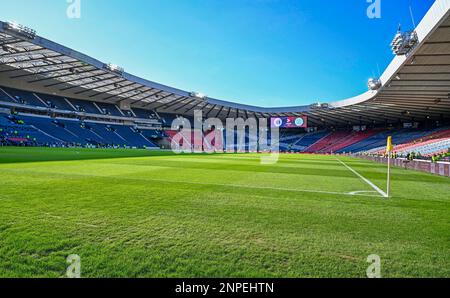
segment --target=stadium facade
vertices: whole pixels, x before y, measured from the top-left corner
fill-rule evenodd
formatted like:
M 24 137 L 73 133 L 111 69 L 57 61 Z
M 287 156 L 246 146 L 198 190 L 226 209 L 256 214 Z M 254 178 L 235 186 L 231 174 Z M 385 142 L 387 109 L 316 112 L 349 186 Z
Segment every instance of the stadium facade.
M 437 0 L 414 31 L 398 32 L 392 44 L 396 56 L 382 75 L 369 81 L 369 91 L 356 97 L 328 103 L 315 103 L 307 106 L 279 107 L 270 108 L 246 105 L 212 98 L 199 93 L 182 90 L 132 75 L 119 66 L 103 62 L 39 36 L 31 29 L 14 23 L 0 22 L 0 107 L 7 116 L 0 123 L 9 134 L 3 136 L 4 141 L 22 144 L 32 140 L 41 144 L 57 143 L 118 145 L 155 148 L 164 146 L 163 139 L 170 140 L 174 132 L 170 124 L 179 116 L 192 119 L 195 111 L 202 111 L 205 118 L 232 119 L 266 118 L 270 120 L 271 126 L 282 127 L 280 145 L 281 151 L 308 152 L 378 152 L 387 134 L 395 134 L 396 145 L 412 144 L 417 146 L 417 140 L 424 140 L 424 155 L 431 155 L 447 151 L 450 146 L 448 128 L 450 115 L 450 0 Z M 28 125 L 27 130 L 21 133 L 19 125 Z

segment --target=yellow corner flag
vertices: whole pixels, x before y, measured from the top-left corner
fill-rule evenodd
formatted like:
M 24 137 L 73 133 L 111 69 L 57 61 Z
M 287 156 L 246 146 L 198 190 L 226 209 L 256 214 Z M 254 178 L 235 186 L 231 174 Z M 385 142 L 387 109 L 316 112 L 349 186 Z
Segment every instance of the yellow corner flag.
M 386 151 L 388 161 L 387 178 L 387 188 L 386 197 L 389 198 L 390 194 L 391 183 L 390 180 L 391 173 L 390 169 L 391 159 L 391 153 L 394 149 L 392 142 L 392 136 L 388 136 L 387 140 L 387 144 Z
M 393 147 L 392 140 L 392 136 L 390 136 L 387 138 L 387 142 L 386 153 L 388 153 L 392 152 L 394 148 Z

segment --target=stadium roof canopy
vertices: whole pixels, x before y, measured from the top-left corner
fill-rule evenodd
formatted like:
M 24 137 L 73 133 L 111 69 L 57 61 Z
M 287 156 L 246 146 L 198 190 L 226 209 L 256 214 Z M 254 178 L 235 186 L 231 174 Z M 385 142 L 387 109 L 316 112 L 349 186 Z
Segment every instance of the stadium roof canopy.
M 267 108 L 241 104 L 215 99 L 156 83 L 127 73 L 119 67 L 105 63 L 36 35 L 33 31 L 15 24 L 0 22 L 0 84 L 31 91 L 95 101 L 113 103 L 124 106 L 138 107 L 168 113 L 183 115 L 192 115 L 195 109 L 202 110 L 205 117 L 217 117 L 221 118 L 234 117 L 263 117 L 308 115 L 310 126 L 409 122 L 450 119 L 450 0 L 437 0 L 416 28 L 418 43 L 408 54 L 396 56 L 380 78 L 381 84 L 380 88 L 355 97 L 331 103 L 306 106 Z

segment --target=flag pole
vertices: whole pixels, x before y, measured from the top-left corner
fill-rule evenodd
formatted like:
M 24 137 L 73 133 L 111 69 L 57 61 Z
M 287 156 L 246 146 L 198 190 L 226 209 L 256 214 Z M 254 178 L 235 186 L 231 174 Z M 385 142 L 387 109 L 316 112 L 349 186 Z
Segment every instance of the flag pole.
M 391 155 L 393 151 L 394 148 L 392 142 L 392 136 L 388 136 L 387 141 L 386 152 L 388 156 L 388 160 L 387 179 L 387 189 L 386 196 L 388 199 L 390 195 L 391 181 L 390 183 L 391 169 Z
M 391 154 L 392 153 L 388 152 L 388 161 L 387 178 L 387 198 L 389 198 L 390 194 L 390 174 L 391 170 L 390 172 L 391 160 Z

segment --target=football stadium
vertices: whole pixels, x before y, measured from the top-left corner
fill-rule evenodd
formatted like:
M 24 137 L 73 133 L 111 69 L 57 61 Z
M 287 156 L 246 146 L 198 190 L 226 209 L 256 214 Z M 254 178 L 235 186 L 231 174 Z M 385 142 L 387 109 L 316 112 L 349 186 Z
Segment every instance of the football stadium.
M 115 277 L 184 278 L 281 278 L 450 277 L 450 0 L 436 0 L 411 30 L 393 28 L 392 40 L 385 40 L 393 52 L 392 61 L 380 74 L 369 79 L 366 93 L 342 100 L 323 102 L 313 98 L 308 105 L 266 107 L 213 98 L 198 91 L 184 90 L 126 72 L 125 68 L 88 55 L 40 35 L 31 26 L 3 19 L 0 26 L 0 278 Z

